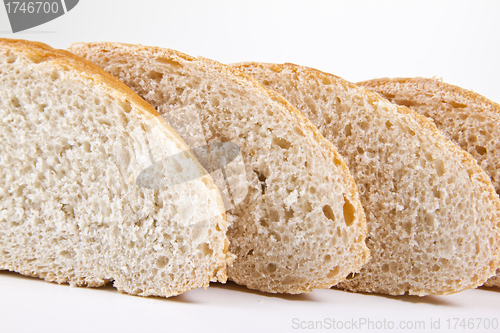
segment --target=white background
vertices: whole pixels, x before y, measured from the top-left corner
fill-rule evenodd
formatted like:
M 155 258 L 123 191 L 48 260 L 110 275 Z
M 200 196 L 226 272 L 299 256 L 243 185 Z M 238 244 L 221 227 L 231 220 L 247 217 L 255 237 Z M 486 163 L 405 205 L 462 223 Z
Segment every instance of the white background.
M 291 62 L 317 68 L 337 75 L 354 82 L 379 77 L 411 76 L 440 77 L 445 81 L 477 92 L 500 103 L 500 1 L 270 1 L 154 1 L 82 0 L 75 8 L 63 16 L 45 24 L 20 33 L 12 34 L 4 6 L 0 8 L 0 37 L 37 40 L 58 48 L 65 48 L 75 41 L 109 41 L 135 43 L 173 48 L 191 55 L 200 55 L 227 63 L 244 61 Z M 207 290 L 195 290 L 171 299 L 134 297 L 120 294 L 111 287 L 96 289 L 74 288 L 52 284 L 6 272 L 0 272 L 0 332 L 193 332 L 200 330 L 207 332 L 297 332 L 312 324 L 319 331 L 385 331 L 381 325 L 389 329 L 392 321 L 396 332 L 401 322 L 406 328 L 419 320 L 425 323 L 425 330 L 406 329 L 406 331 L 473 331 L 500 332 L 500 328 L 487 330 L 470 329 L 459 325 L 449 330 L 447 319 L 452 327 L 464 319 L 477 327 L 480 318 L 500 320 L 500 288 L 466 291 L 452 296 L 432 297 L 392 297 L 346 293 L 336 290 L 317 290 L 308 295 L 293 296 L 265 294 L 251 291 L 231 283 L 225 286 L 217 284 Z M 331 329 L 332 319 L 345 325 L 358 324 L 359 329 Z M 430 321 L 440 322 L 440 327 L 431 330 Z M 373 325 L 359 326 L 363 319 Z M 323 323 L 323 330 L 319 329 L 318 321 Z

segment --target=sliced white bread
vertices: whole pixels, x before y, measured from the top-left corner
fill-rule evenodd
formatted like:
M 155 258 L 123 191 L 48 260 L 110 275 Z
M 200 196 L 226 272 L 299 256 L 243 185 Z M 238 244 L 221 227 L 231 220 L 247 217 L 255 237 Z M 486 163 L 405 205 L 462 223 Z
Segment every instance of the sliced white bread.
M 155 109 L 122 83 L 100 68 L 66 51 L 53 49 L 44 44 L 19 40 L 0 39 L 0 270 L 9 270 L 55 282 L 81 286 L 98 287 L 112 281 L 117 290 L 136 295 L 172 296 L 199 287 L 207 287 L 211 281 L 227 281 L 226 267 L 232 256 L 228 254 L 227 225 L 221 196 L 211 178 L 176 132 L 156 113 Z
M 409 107 L 424 116 L 431 118 L 439 129 L 450 139 L 471 154 L 490 177 L 497 193 L 500 194 L 500 105 L 474 92 L 434 79 L 416 77 L 418 78 L 384 78 L 365 81 L 356 83 L 380 94 L 391 102 Z M 499 274 L 487 281 L 485 285 L 500 287 L 500 279 Z
M 282 94 L 302 111 L 339 150 L 346 160 L 359 186 L 361 199 L 366 211 L 369 234 L 366 241 L 373 257 L 358 274 L 352 276 L 337 287 L 354 291 L 384 293 L 394 295 L 409 294 L 413 295 L 448 294 L 481 285 L 494 274 L 500 263 L 500 201 L 488 177 L 471 156 L 447 139 L 430 120 L 407 108 L 393 104 L 374 93 L 335 76 L 312 69 L 291 64 L 283 65 L 249 63 L 235 65 L 234 67 L 257 78 L 266 86 Z
M 229 279 L 253 289 L 275 293 L 295 293 L 309 292 L 313 288 L 327 288 L 345 279 L 349 273 L 358 271 L 370 256 L 365 244 L 366 224 L 356 185 L 344 161 L 335 149 L 302 114 L 279 95 L 263 87 L 255 80 L 231 68 L 212 60 L 190 56 L 171 50 L 151 47 L 110 43 L 73 44 L 71 51 L 96 63 L 120 79 L 157 108 L 158 112 L 169 119 L 188 119 L 194 128 L 199 128 L 199 136 L 210 145 L 222 142 L 229 142 L 239 147 L 244 165 L 244 178 L 236 188 L 247 187 L 245 199 L 228 211 L 230 251 L 237 256 L 232 267 L 228 268 Z M 181 126 L 189 141 L 189 126 Z M 228 177 L 229 184 L 234 180 Z

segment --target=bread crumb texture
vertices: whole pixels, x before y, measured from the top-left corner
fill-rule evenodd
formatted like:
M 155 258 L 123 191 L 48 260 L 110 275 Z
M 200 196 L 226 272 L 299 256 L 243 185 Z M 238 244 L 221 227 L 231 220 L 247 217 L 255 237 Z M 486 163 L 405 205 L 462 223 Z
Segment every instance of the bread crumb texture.
M 494 274 L 499 265 L 500 247 L 500 201 L 488 177 L 479 167 L 472 157 L 445 138 L 430 121 L 405 107 L 395 105 L 375 94 L 330 74 L 291 64 L 277 65 L 269 64 L 246 63 L 233 65 L 256 78 L 266 86 L 282 94 L 302 111 L 337 148 L 346 160 L 359 186 L 361 199 L 366 212 L 368 227 L 367 244 L 373 257 L 358 274 L 353 274 L 345 281 L 338 284 L 339 288 L 353 291 L 384 293 L 394 295 L 409 294 L 413 295 L 448 294 L 479 286 Z
M 150 106 L 124 85 L 103 70 L 67 52 L 53 49 L 43 44 L 24 41 L 2 39 L 0 45 L 0 268 L 54 282 L 80 286 L 98 287 L 112 281 L 117 290 L 136 295 L 172 296 L 202 286 L 208 286 L 210 281 L 225 281 L 228 260 L 225 216 L 220 195 L 211 179 L 176 133 L 172 131 Z M 168 162 L 157 164 L 157 189 L 137 185 L 136 178 L 146 169 L 159 160 Z
M 74 44 L 69 50 L 101 66 L 124 82 L 151 104 L 176 128 L 186 141 L 192 141 L 194 145 L 230 142 L 240 147 L 243 169 L 233 175 L 245 176 L 232 184 L 244 184 L 246 191 L 242 201 L 228 210 L 230 251 L 237 256 L 232 267 L 228 268 L 229 278 L 250 288 L 273 293 L 297 293 L 308 292 L 315 288 L 328 288 L 345 279 L 348 274 L 358 271 L 370 256 L 365 244 L 366 222 L 356 185 L 343 160 L 336 150 L 303 115 L 280 96 L 264 88 L 253 79 L 229 67 L 208 59 L 192 57 L 172 50 L 111 43 Z M 191 126 L 184 127 L 182 119 L 190 119 Z M 234 194 L 234 187 L 229 187 L 226 192 Z
M 484 171 L 489 175 L 497 193 L 500 195 L 500 105 L 474 92 L 443 82 L 434 79 L 414 78 L 375 79 L 358 83 L 380 94 L 391 102 L 409 107 L 420 114 L 431 118 L 439 129 L 450 139 L 472 155 Z M 495 285 L 500 287 L 500 280 L 498 276 L 489 280 L 486 285 L 491 286 Z

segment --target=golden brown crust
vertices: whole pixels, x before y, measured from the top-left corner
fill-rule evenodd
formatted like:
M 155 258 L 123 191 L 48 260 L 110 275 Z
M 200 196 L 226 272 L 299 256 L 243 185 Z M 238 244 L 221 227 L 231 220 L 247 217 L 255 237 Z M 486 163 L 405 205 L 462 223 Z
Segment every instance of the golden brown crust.
M 20 51 L 35 63 L 50 61 L 50 62 L 61 67 L 67 66 L 81 72 L 82 74 L 96 83 L 113 90 L 122 95 L 127 100 L 134 103 L 146 115 L 155 117 L 159 116 L 155 109 L 124 84 L 113 76 L 94 64 L 67 51 L 58 49 L 54 49 L 45 44 L 38 42 L 16 39 L 10 39 L 0 38 L 0 47 L 10 49 L 14 49 Z

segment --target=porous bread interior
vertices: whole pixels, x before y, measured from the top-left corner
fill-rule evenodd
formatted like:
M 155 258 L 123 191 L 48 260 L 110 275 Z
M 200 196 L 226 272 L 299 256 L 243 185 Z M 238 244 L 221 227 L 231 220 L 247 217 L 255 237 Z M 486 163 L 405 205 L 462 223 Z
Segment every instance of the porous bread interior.
M 500 195 L 500 105 L 478 94 L 444 82 L 428 78 L 396 78 L 394 79 L 376 79 L 357 83 L 380 94 L 391 102 L 409 107 L 424 116 L 431 118 L 439 129 L 443 131 L 447 137 L 471 154 L 490 177 L 497 193 Z M 500 279 L 497 275 L 486 283 L 489 287 L 495 285 L 500 287 Z
M 499 201 L 487 177 L 469 156 L 443 137 L 430 122 L 405 108 L 399 107 L 369 92 L 335 76 L 299 66 L 250 63 L 234 65 L 235 67 L 255 77 L 268 87 L 282 94 L 302 111 L 339 150 L 346 160 L 359 186 L 361 199 L 367 216 L 368 231 L 367 244 L 373 257 L 360 272 L 337 286 L 354 291 L 374 292 L 398 295 L 407 293 L 412 295 L 449 294 L 480 285 L 494 273 L 499 264 L 500 248 Z
M 399 79 L 380 79 L 357 83 L 380 94 L 391 102 L 409 107 L 424 116 L 431 118 L 439 129 L 443 131 L 447 137 L 471 154 L 490 177 L 497 193 L 500 194 L 500 105 L 489 100 L 482 96 L 455 86 L 434 79 L 418 78 L 403 78 Z
M 227 226 L 218 191 L 211 179 L 187 150 L 187 146 L 160 119 L 150 115 L 140 106 L 127 100 L 126 95 L 102 84 L 101 78 L 54 62 L 60 55 L 55 53 L 53 58 L 38 59 L 25 50 L 20 51 L 8 44 L 0 46 L 0 235 L 0 269 L 6 269 L 60 283 L 96 287 L 114 280 L 114 286 L 121 291 L 137 295 L 172 296 L 191 289 L 208 285 L 210 281 L 226 281 L 227 245 L 226 230 Z M 175 162 L 163 164 L 166 179 L 172 182 L 188 177 L 194 180 L 163 189 L 148 189 L 137 186 L 136 177 L 155 161 L 160 161 L 175 155 Z
M 250 288 L 273 293 L 295 293 L 308 292 L 313 288 L 327 288 L 344 279 L 349 273 L 358 271 L 369 256 L 364 240 L 366 229 L 365 219 L 354 182 L 343 160 L 328 142 L 321 137 L 305 119 L 302 123 L 298 113 L 254 81 L 221 64 L 202 58 L 194 58 L 169 50 L 126 45 L 96 44 L 75 44 L 70 50 L 98 64 L 124 82 L 155 107 L 161 115 L 194 110 L 202 125 L 203 133 L 197 133 L 208 142 L 232 142 L 240 147 L 246 169 L 248 194 L 243 202 L 228 212 L 230 249 L 237 257 L 232 267 L 228 268 L 229 278 Z

